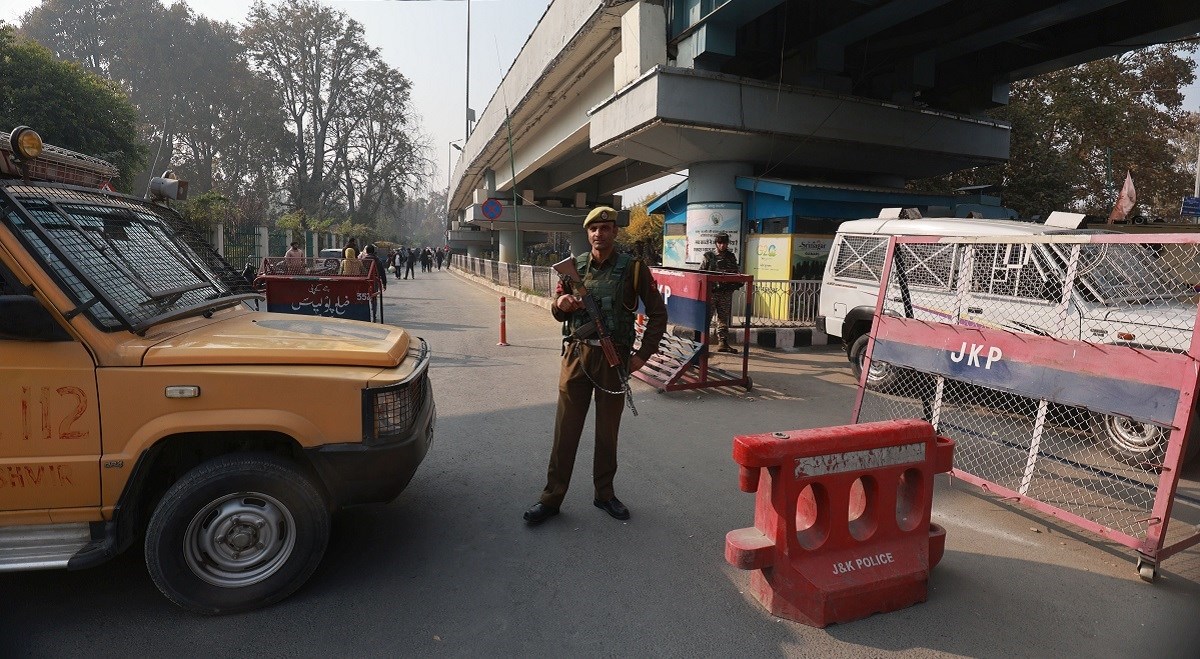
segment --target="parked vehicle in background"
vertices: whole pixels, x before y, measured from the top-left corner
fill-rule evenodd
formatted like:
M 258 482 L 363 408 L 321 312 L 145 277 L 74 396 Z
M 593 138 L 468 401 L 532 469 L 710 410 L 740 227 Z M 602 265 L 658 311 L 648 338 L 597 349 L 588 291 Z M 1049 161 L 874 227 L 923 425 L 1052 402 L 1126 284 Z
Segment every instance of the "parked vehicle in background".
M 348 505 L 392 500 L 406 487 L 432 442 L 436 415 L 428 373 L 430 353 L 426 344 L 403 329 L 344 320 L 255 312 L 245 302 L 262 297 L 164 202 L 186 196 L 186 182 L 157 177 L 150 187 L 157 203 L 113 193 L 108 182 L 117 169 L 101 160 L 44 145 L 32 130 L 20 128 L 0 138 L 0 571 L 93 567 L 141 541 L 150 577 L 169 600 L 194 611 L 213 614 L 247 610 L 278 601 L 298 589 L 319 565 L 329 537 L 331 512 Z
M 904 271 L 910 288 L 921 290 L 923 304 L 913 309 L 915 318 L 958 324 L 994 324 L 1002 316 L 1001 326 L 1024 332 L 1068 339 L 1133 345 L 1119 337 L 1146 335 L 1145 328 L 1154 328 L 1154 343 L 1138 347 L 1186 352 L 1190 341 L 1196 305 L 1171 299 L 1151 300 L 1136 308 L 1117 306 L 1139 292 L 1148 277 L 1162 279 L 1160 290 L 1192 291 L 1190 283 L 1164 281 L 1177 275 L 1178 269 L 1161 267 L 1149 250 L 1129 252 L 1140 261 L 1117 266 L 1097 257 L 1091 269 L 1081 274 L 1069 298 L 1071 322 L 1060 328 L 1051 319 L 1059 316 L 1055 308 L 1061 299 L 1067 257 L 1063 245 L 1051 242 L 1004 246 L 976 256 L 970 283 L 959 291 L 957 253 L 946 247 L 941 254 L 929 254 L 921 264 L 909 264 Z M 882 217 L 844 222 L 836 233 L 822 281 L 817 322 L 829 336 L 842 338 L 854 377 L 861 377 L 890 237 L 903 235 L 971 237 L 1050 236 L 1083 232 L 1075 228 L 1084 216 L 1055 212 L 1046 224 L 966 218 L 916 218 Z M 1169 435 L 1168 429 L 1109 414 L 1101 418 L 1110 453 L 1131 464 L 1145 464 L 1146 456 L 1162 449 Z M 886 390 L 900 377 L 896 369 L 873 359 L 865 380 L 875 388 Z M 1199 440 L 1189 442 L 1188 457 L 1200 451 Z M 925 264 L 941 260 L 944 266 L 933 268 Z M 1084 260 L 1096 248 L 1085 247 Z
M 333 273 L 337 273 L 344 254 L 344 249 L 338 248 L 326 248 L 320 250 L 318 254 L 318 258 L 323 265 L 323 269 Z

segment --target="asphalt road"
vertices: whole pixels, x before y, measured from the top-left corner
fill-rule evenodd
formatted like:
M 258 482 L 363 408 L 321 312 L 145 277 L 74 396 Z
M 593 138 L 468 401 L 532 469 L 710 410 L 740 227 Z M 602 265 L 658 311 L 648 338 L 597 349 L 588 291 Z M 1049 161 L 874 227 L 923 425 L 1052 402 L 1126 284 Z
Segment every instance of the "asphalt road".
M 559 327 L 542 308 L 509 300 L 508 347 L 497 347 L 498 294 L 442 270 L 390 285 L 385 317 L 428 340 L 435 353 L 432 374 L 440 419 L 432 450 L 408 489 L 393 504 L 346 511 L 335 519 L 330 547 L 318 572 L 295 596 L 267 610 L 218 618 L 199 617 L 176 608 L 160 596 L 146 574 L 139 550 L 84 572 L 43 572 L 0 575 L 0 656 L 386 656 L 411 655 L 732 657 L 737 656 L 1194 656 L 1200 635 L 1200 553 L 1195 549 L 1164 562 L 1162 579 L 1154 586 L 1137 580 L 1128 550 L 984 496 L 976 488 L 940 477 L 933 519 L 948 529 L 946 557 L 932 573 L 928 603 L 822 630 L 772 618 L 748 593 L 748 575 L 724 563 L 724 535 L 753 521 L 753 496 L 739 491 L 729 443 L 736 434 L 840 424 L 848 420 L 854 392 L 842 355 L 831 347 L 795 353 L 753 350 L 754 391 L 658 394 L 642 382 L 634 385 L 640 417 L 624 416 L 616 491 L 632 512 L 632 520 L 619 523 L 591 505 L 590 422 L 562 514 L 537 528 L 526 528 L 520 516 L 542 487 L 551 437 L 559 359 Z

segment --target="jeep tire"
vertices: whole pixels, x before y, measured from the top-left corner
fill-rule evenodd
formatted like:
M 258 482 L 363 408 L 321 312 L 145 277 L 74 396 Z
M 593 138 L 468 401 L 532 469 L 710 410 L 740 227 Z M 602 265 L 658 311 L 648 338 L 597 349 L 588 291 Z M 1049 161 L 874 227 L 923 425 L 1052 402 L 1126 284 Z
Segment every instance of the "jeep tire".
M 868 374 L 867 383 L 871 389 L 882 392 L 888 391 L 895 382 L 897 370 L 886 363 L 876 361 Z M 852 372 L 856 382 L 861 381 L 862 370 L 869 338 L 868 334 L 863 334 L 855 339 L 848 349 L 848 355 Z
M 1100 415 L 1100 438 L 1109 454 L 1121 462 L 1128 465 L 1156 471 L 1165 458 L 1166 449 L 1170 436 L 1170 429 L 1144 423 L 1119 415 Z M 1200 451 L 1200 423 L 1193 422 L 1193 426 L 1187 440 L 1182 461 L 1185 465 L 1193 460 Z
M 145 559 L 152 580 L 167 598 L 180 606 L 199 613 L 218 614 L 245 611 L 278 602 L 297 590 L 314 572 L 326 549 L 330 531 L 330 515 L 325 500 L 306 474 L 288 462 L 270 454 L 252 453 L 223 455 L 194 467 L 168 489 L 155 509 L 146 532 Z

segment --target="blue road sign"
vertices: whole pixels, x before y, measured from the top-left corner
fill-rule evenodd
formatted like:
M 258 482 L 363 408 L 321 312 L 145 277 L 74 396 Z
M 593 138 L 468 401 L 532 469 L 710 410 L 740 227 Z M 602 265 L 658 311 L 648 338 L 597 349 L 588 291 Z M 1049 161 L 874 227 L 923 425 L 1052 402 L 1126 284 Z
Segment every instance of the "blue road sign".
M 499 218 L 503 212 L 503 206 L 497 199 L 489 198 L 482 206 L 482 212 L 485 218 L 492 220 Z
M 1190 216 L 1195 217 L 1200 216 L 1200 197 L 1184 196 L 1182 203 L 1181 216 Z

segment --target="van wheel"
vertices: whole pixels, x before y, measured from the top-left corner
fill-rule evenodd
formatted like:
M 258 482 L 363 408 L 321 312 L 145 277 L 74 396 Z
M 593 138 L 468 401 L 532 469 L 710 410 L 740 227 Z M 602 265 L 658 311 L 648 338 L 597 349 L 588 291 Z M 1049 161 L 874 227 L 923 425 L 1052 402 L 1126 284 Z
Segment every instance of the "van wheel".
M 304 473 L 277 457 L 264 454 L 234 454 L 217 457 L 192 469 L 167 491 L 152 516 L 146 533 L 145 557 L 149 574 L 162 593 L 176 604 L 199 613 L 216 614 L 245 611 L 278 602 L 298 589 L 313 574 L 327 546 L 330 525 L 329 512 L 322 496 Z
M 1166 448 L 1170 435 L 1170 430 L 1153 424 L 1142 423 L 1121 415 L 1104 415 L 1101 419 L 1105 447 L 1112 456 L 1125 464 L 1156 470 L 1165 457 Z M 1184 451 L 1184 464 L 1193 460 L 1200 451 L 1200 424 L 1194 424 L 1188 437 Z
M 896 382 L 896 369 L 886 363 L 875 361 L 868 372 L 867 382 L 870 389 L 880 391 L 886 391 Z M 862 334 L 851 345 L 848 355 L 850 361 L 852 373 L 857 381 L 861 381 L 862 370 L 869 338 L 867 334 Z

